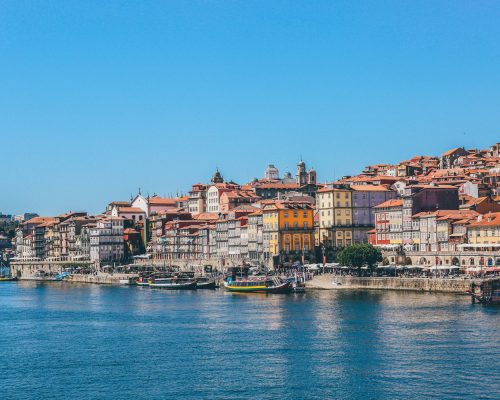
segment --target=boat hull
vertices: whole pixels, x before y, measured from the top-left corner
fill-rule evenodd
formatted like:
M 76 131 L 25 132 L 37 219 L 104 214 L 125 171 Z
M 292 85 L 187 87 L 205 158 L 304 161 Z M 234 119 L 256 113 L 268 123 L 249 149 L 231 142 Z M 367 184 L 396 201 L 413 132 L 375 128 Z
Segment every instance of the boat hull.
M 216 282 L 214 281 L 211 281 L 207 282 L 197 282 L 196 287 L 198 289 L 215 289 L 216 287 Z
M 150 282 L 149 287 L 154 288 L 156 288 L 168 290 L 193 290 L 197 289 L 197 285 L 196 282 L 191 282 L 189 283 L 178 283 L 180 284 L 172 283 L 151 283 Z
M 230 284 L 226 285 L 226 290 L 230 292 L 241 293 L 288 293 L 292 292 L 292 287 L 290 283 L 287 282 L 281 285 L 268 287 L 264 286 L 234 286 Z
M 0 277 L 0 282 L 7 282 L 16 281 L 19 279 L 16 277 Z

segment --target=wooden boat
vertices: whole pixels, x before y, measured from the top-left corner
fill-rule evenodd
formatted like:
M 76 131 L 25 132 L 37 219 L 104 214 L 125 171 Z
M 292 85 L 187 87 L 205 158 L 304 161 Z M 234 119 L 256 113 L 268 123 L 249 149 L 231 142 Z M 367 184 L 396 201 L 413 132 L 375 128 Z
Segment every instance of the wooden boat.
M 234 281 L 230 278 L 225 282 L 226 290 L 230 292 L 251 293 L 289 293 L 293 290 L 292 283 L 288 281 L 284 281 L 277 277 L 265 277 L 261 278 L 257 277 L 250 277 L 248 278 Z
M 134 280 L 134 284 L 137 286 L 149 286 L 149 278 L 143 277 L 141 276 Z
M 196 280 L 197 289 L 215 289 L 216 287 L 216 283 L 214 279 L 204 278 L 206 277 L 201 277 Z
M 4 276 L 0 276 L 0 282 L 5 282 L 16 281 L 19 279 L 16 277 L 10 277 Z
M 292 291 L 295 293 L 304 293 L 305 291 L 305 278 L 303 274 L 299 274 L 295 273 L 293 277 L 288 278 L 288 282 L 290 282 L 292 287 Z
M 152 279 L 149 282 L 149 287 L 154 288 L 158 288 L 172 290 L 193 290 L 197 289 L 197 283 L 195 279 L 179 277 L 177 276 L 172 277 Z

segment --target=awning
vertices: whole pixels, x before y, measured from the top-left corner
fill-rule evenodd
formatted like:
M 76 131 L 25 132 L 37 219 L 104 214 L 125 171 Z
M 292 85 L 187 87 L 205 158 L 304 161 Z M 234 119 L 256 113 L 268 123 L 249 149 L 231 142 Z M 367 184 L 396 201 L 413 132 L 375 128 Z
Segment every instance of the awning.
M 457 247 L 462 249 L 465 248 L 500 248 L 500 244 L 459 244 L 461 245 L 457 245 Z

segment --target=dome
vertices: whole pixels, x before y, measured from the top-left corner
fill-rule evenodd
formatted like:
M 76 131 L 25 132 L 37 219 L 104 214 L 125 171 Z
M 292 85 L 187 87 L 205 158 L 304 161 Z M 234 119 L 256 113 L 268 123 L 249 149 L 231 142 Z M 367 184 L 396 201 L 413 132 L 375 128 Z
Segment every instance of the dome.
M 274 179 L 279 179 L 279 170 L 273 165 L 275 164 L 269 164 L 265 171 L 264 176 L 265 179 L 271 179 L 276 180 Z

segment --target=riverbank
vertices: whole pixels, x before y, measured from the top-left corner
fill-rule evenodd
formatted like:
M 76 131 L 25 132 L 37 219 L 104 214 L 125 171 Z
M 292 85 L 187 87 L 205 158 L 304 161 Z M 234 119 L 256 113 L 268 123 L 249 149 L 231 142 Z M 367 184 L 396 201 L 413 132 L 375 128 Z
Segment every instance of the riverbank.
M 315 276 L 312 280 L 306 282 L 306 287 L 310 289 L 339 290 L 337 289 L 367 289 L 390 290 L 403 290 L 433 292 L 456 293 L 464 294 L 469 290 L 471 282 L 482 283 L 481 279 L 471 280 L 473 279 L 453 279 L 431 278 L 411 278 L 389 277 L 364 277 L 342 276 L 329 274 Z
M 483 281 L 480 279 L 453 279 L 431 278 L 410 278 L 388 277 L 364 277 L 342 276 L 331 274 L 318 275 L 306 282 L 306 288 L 316 290 L 368 289 L 385 290 L 399 290 L 429 292 L 437 292 L 464 294 L 470 289 L 470 285 L 473 281 L 479 285 Z M 121 285 L 125 284 L 132 278 L 137 277 L 137 274 L 116 274 L 100 273 L 96 275 L 82 274 L 74 274 L 66 278 L 65 281 L 75 283 L 82 283 L 112 285 Z M 24 277 L 19 280 L 40 280 L 39 278 L 31 277 Z
M 73 274 L 69 276 L 64 279 L 65 282 L 78 283 L 100 284 L 113 285 L 122 285 L 127 283 L 132 278 L 137 277 L 137 274 L 114 274 L 100 273 L 96 275 L 88 274 Z M 38 277 L 32 276 L 18 278 L 21 281 L 42 281 L 45 280 Z

